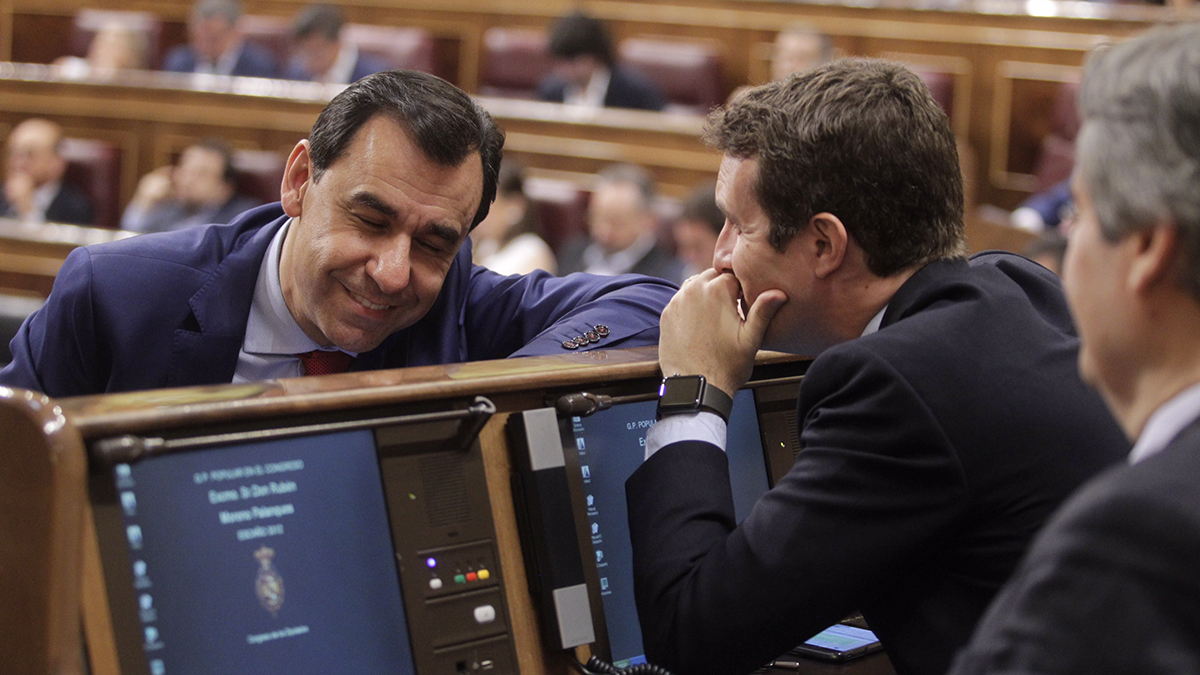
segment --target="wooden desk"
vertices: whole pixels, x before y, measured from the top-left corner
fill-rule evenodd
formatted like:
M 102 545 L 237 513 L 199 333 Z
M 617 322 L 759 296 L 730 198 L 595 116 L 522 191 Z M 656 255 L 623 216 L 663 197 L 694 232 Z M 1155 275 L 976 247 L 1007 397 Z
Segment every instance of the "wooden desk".
M 306 138 L 320 111 L 341 88 L 289 81 L 140 72 L 124 73 L 102 82 L 83 82 L 64 77 L 56 68 L 32 64 L 0 63 L 0 134 L 6 135 L 13 125 L 32 115 L 59 121 L 68 136 L 106 140 L 122 150 L 121 190 L 123 204 L 131 198 L 141 175 L 169 163 L 184 147 L 205 136 L 221 136 L 238 148 L 274 151 L 287 156 L 298 140 Z M 612 162 L 636 162 L 652 170 L 666 194 L 682 196 L 695 184 L 715 177 L 721 156 L 699 143 L 703 120 L 690 116 L 607 109 L 593 110 L 532 101 L 480 98 L 508 134 L 506 148 L 537 169 L 582 180 Z
M 55 278 L 67 255 L 78 246 L 116 240 L 132 236 L 133 233 L 69 225 L 52 224 L 32 225 L 24 224 L 13 220 L 0 218 L 0 294 L 44 298 L 49 295 Z
M 18 556 L 16 548 L 3 548 L 4 564 L 0 564 L 0 588 L 30 587 L 33 597 L 25 614 L 5 612 L 2 625 L 15 631 L 0 633 L 0 654 L 24 646 L 11 640 L 16 635 L 54 645 L 60 661 L 71 654 L 72 626 L 80 625 L 75 590 L 82 585 L 82 612 L 93 672 L 102 675 L 119 673 L 95 529 L 83 482 L 84 448 L 92 441 L 121 434 L 145 434 L 163 438 L 309 424 L 335 420 L 369 419 L 456 407 L 478 395 L 487 396 L 498 409 L 480 434 L 488 492 L 506 585 L 509 616 L 521 674 L 571 673 L 565 653 L 545 650 L 539 637 L 519 543 L 510 482 L 511 467 L 504 428 L 510 414 L 546 405 L 547 396 L 584 390 L 602 393 L 653 395 L 660 377 L 654 348 L 645 348 L 360 373 L 249 384 L 161 390 L 51 401 L 19 392 L 0 392 L 0 419 L 13 422 L 8 455 L 56 467 L 63 477 L 53 482 L 44 471 L 21 477 L 11 463 L 0 464 L 0 486 L 26 485 L 20 496 L 38 493 L 40 501 L 18 505 L 4 491 L 0 522 L 9 522 L 18 514 L 55 536 L 37 539 Z M 783 386 L 795 386 L 807 362 L 780 354 L 762 354 L 753 379 L 782 378 Z M 53 554 L 60 558 L 48 571 L 34 573 Z M 53 631 L 42 616 L 53 618 Z

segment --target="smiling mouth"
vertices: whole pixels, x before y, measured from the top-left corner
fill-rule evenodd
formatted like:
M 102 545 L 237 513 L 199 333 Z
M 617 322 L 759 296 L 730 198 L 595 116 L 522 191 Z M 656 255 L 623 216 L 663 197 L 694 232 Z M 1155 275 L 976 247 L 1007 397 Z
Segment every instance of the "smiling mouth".
M 376 304 L 357 294 L 347 289 L 348 292 L 354 300 L 364 307 L 371 310 L 380 311 L 390 309 L 391 305 Z

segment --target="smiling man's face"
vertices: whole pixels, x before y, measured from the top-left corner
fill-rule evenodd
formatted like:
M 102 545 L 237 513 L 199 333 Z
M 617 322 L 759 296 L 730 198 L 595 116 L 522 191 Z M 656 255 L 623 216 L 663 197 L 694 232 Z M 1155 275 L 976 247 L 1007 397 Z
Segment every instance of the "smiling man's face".
M 457 167 L 440 166 L 427 158 L 398 123 L 380 114 L 363 125 L 340 156 L 313 182 L 307 140 L 298 145 L 290 157 L 284 181 L 283 208 L 294 219 L 284 241 L 279 270 L 283 294 L 291 314 L 308 336 L 323 346 L 335 345 L 350 352 L 366 352 L 378 346 L 386 337 L 419 321 L 433 305 L 480 203 L 482 192 L 482 164 L 478 153 L 471 154 Z

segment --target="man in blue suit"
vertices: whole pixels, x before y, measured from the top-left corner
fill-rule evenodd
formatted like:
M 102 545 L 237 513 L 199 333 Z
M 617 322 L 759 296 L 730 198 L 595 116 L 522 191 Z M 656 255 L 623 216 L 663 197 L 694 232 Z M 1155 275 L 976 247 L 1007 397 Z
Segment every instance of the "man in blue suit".
M 245 41 L 237 25 L 241 12 L 240 3 L 235 0 L 200 0 L 194 5 L 188 24 L 189 44 L 179 46 L 171 50 L 164 59 L 163 70 L 171 72 L 188 72 L 270 78 L 276 76 L 278 68 L 275 57 L 269 50 L 259 45 Z
M 44 308 L 30 317 L 12 343 L 14 361 L 0 373 L 0 383 L 62 396 L 176 386 L 251 381 L 311 374 L 314 359 L 335 370 L 415 366 L 599 347 L 637 346 L 656 342 L 658 314 L 676 289 L 667 283 L 639 277 L 554 276 L 544 273 L 509 278 L 472 266 L 467 232 L 484 218 L 495 195 L 503 136 L 489 115 L 460 90 L 434 76 L 413 71 L 388 71 L 361 80 L 337 96 L 320 115 L 308 138 L 299 142 L 288 159 L 279 202 L 246 212 L 230 223 L 146 236 L 75 250 L 68 258 Z
M 389 69 L 389 63 L 371 54 L 360 51 L 356 45 L 342 40 L 341 36 L 344 20 L 340 10 L 330 5 L 319 4 L 306 7 L 295 20 L 292 30 L 293 50 L 295 55 L 284 70 L 283 77 L 287 79 L 314 81 L 335 84 L 348 84 L 374 73 Z

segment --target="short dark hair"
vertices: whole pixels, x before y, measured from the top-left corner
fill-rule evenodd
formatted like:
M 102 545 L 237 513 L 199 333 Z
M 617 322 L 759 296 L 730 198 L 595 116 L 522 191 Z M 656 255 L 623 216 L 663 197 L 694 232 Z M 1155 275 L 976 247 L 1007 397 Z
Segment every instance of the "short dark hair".
M 233 149 L 230 143 L 223 138 L 215 137 L 207 137 L 189 146 L 205 150 L 218 154 L 222 161 L 222 182 L 232 185 L 237 183 L 238 174 L 233 162 Z
M 963 185 L 955 138 L 946 116 L 917 75 L 898 64 L 873 59 L 843 59 L 749 90 L 709 116 L 704 140 L 732 157 L 758 160 L 755 195 L 770 220 L 769 242 L 779 251 L 820 212 L 836 214 L 865 254 L 868 270 L 883 278 L 933 260 L 964 256 Z
M 481 201 L 472 223 L 472 228 L 485 218 L 495 196 L 504 137 L 491 115 L 460 89 L 436 76 L 413 70 L 395 70 L 381 72 L 359 80 L 338 94 L 321 112 L 309 135 L 313 183 L 317 182 L 325 170 L 344 154 L 359 128 L 377 115 L 385 115 L 403 127 L 428 159 L 441 166 L 458 167 L 474 153 L 480 154 L 483 172 L 483 191 Z
M 554 58 L 571 59 L 584 55 L 592 56 L 611 68 L 615 61 L 611 37 L 605 25 L 600 21 L 580 11 L 575 11 L 559 19 L 552 27 L 549 38 L 549 52 Z
M 297 40 L 303 40 L 313 36 L 316 36 L 328 41 L 338 41 L 344 22 L 344 16 L 339 8 L 327 4 L 314 4 L 306 7 L 296 18 L 292 27 L 292 39 Z
M 716 202 L 715 195 L 715 181 L 706 181 L 693 188 L 684 201 L 680 219 L 705 224 L 714 232 L 719 234 L 724 227 L 725 217 Z

